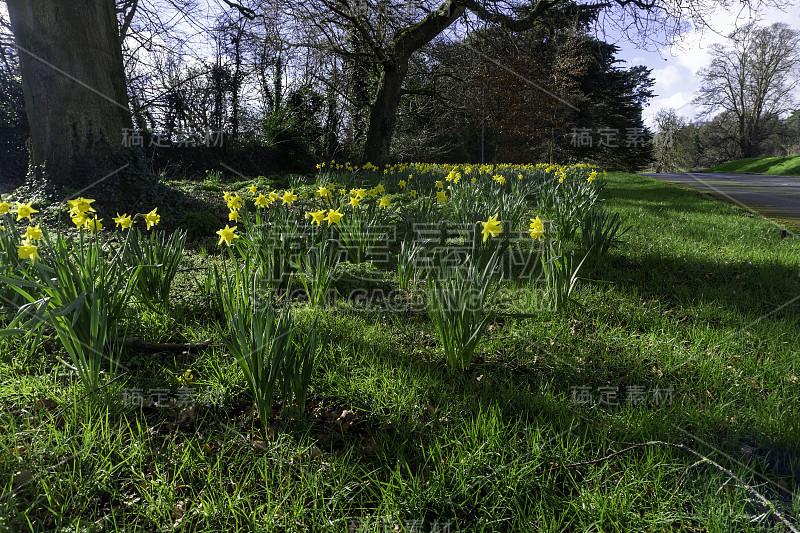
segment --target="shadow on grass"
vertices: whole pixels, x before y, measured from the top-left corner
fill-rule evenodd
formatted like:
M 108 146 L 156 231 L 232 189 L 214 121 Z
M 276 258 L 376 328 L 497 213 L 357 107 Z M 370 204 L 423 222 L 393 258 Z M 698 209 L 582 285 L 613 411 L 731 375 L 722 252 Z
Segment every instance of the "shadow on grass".
M 791 302 L 800 295 L 800 270 L 777 262 L 739 262 L 724 263 L 702 260 L 696 257 L 667 257 L 655 254 L 646 254 L 634 259 L 616 256 L 611 263 L 611 267 L 603 270 L 601 279 L 624 288 L 634 287 L 642 297 L 657 300 L 671 306 L 693 308 L 713 304 L 730 313 L 738 315 L 744 319 L 774 313 L 780 306 L 787 305 L 780 315 L 796 320 L 800 314 L 800 301 Z
M 395 330 L 388 346 L 377 346 L 355 334 L 355 329 L 341 331 L 339 339 L 357 353 L 366 349 L 372 356 L 365 364 L 390 374 L 400 368 L 415 378 L 410 381 L 425 383 L 427 390 L 420 391 L 414 410 L 385 409 L 385 417 L 401 417 L 399 433 L 388 433 L 378 429 L 378 436 L 385 444 L 379 457 L 366 455 L 358 443 L 363 435 L 353 435 L 341 442 L 354 461 L 363 462 L 365 468 L 379 468 L 400 462 L 425 462 L 420 449 L 432 445 L 445 433 L 459 441 L 458 433 L 483 414 L 496 408 L 507 427 L 517 427 L 517 432 L 543 428 L 555 443 L 542 449 L 520 449 L 517 460 L 539 462 L 556 459 L 563 462 L 590 460 L 603 456 L 612 442 L 644 442 L 654 440 L 687 444 L 759 486 L 767 480 L 775 487 L 788 487 L 788 491 L 800 489 L 800 450 L 776 443 L 776 436 L 728 424 L 726 416 L 703 393 L 703 386 L 697 385 L 690 369 L 678 369 L 656 379 L 651 370 L 653 362 L 646 357 L 634 363 L 620 359 L 601 341 L 583 350 L 560 349 L 553 354 L 523 338 L 516 345 L 506 342 L 504 352 L 487 351 L 467 372 L 452 372 L 442 364 L 435 338 L 424 340 L 423 320 L 416 324 L 407 322 L 409 330 L 418 329 L 417 340 L 402 330 Z M 363 389 L 354 394 L 334 394 L 338 403 L 367 412 L 385 400 L 385 393 L 374 394 Z M 575 400 L 575 393 L 587 388 L 594 395 L 590 404 Z M 565 457 L 558 435 L 563 435 L 574 444 L 571 454 Z M 605 387 L 612 392 L 609 405 L 603 405 L 596 394 Z M 691 464 L 691 457 L 677 451 L 668 453 L 678 461 Z M 787 493 L 775 490 L 768 493 L 773 498 L 788 502 Z M 637 388 L 645 388 L 647 396 L 643 403 L 636 403 Z M 517 356 L 531 346 L 533 354 L 527 358 Z M 661 402 L 654 400 L 652 391 L 661 389 Z M 458 421 L 442 422 L 456 413 L 461 417 Z

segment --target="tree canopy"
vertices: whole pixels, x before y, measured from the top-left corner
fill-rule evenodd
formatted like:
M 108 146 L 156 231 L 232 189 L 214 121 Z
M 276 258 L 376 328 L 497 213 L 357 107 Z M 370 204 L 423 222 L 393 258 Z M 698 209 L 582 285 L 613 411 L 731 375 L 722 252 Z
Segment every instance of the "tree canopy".
M 776 118 L 787 113 L 795 107 L 794 91 L 800 84 L 800 31 L 794 30 L 784 23 L 776 23 L 768 27 L 763 27 L 750 23 L 729 34 L 727 44 L 714 44 L 711 48 L 712 60 L 710 66 L 697 73 L 702 79 L 702 86 L 695 102 L 706 108 L 706 113 L 725 112 L 735 120 L 737 125 L 737 140 L 740 150 L 740 157 L 752 157 L 758 154 L 759 144 L 771 134 Z
M 17 45 L 35 166 L 63 184 L 90 183 L 118 170 L 128 158 L 122 130 L 134 129 L 150 140 L 159 135 L 169 146 L 182 141 L 185 131 L 224 131 L 226 158 L 244 143 L 279 151 L 290 146 L 297 161 L 339 154 L 381 164 L 393 158 L 440 154 L 474 157 L 477 126 L 482 132 L 482 146 L 492 143 L 490 158 L 539 157 L 553 159 L 588 158 L 624 167 L 647 155 L 642 152 L 609 149 L 609 142 L 576 151 L 564 148 L 565 125 L 583 130 L 603 130 L 641 129 L 641 109 L 651 94 L 652 81 L 643 66 L 623 69 L 616 65 L 614 46 L 591 34 L 595 28 L 609 28 L 635 38 L 663 42 L 690 25 L 708 25 L 710 10 L 726 3 L 707 0 L 619 0 L 583 3 L 565 0 L 433 1 L 310 0 L 306 2 L 224 1 L 223 9 L 211 14 L 194 0 L 92 0 L 88 11 L 54 0 L 33 3 L 7 0 L 13 40 L 6 31 L 0 41 Z M 473 129 L 441 133 L 442 117 L 460 116 Z M 196 39 L 207 34 L 211 38 L 199 47 Z M 414 154 L 413 145 L 427 144 Z

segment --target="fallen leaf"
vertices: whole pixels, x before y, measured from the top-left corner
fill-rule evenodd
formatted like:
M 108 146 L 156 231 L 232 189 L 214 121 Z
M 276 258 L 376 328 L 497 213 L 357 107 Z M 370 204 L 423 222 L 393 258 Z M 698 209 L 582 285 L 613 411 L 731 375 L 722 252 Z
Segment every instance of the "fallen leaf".
M 190 407 L 182 409 L 179 413 L 177 423 L 180 425 L 193 420 L 197 417 L 197 410 L 195 405 L 190 406 Z
M 12 486 L 15 489 L 19 488 L 23 485 L 29 482 L 33 477 L 32 472 L 28 470 L 20 470 L 13 475 Z
M 55 410 L 59 406 L 54 400 L 47 398 L 43 398 L 35 401 L 34 407 L 43 408 L 47 409 L 49 411 Z

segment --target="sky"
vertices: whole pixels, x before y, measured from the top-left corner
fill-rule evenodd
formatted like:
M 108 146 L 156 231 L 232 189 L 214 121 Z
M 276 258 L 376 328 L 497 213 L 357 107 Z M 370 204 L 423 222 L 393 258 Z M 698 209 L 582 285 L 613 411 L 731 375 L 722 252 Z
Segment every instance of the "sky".
M 697 120 L 700 109 L 690 104 L 701 83 L 696 72 L 710 63 L 709 48 L 712 43 L 725 43 L 726 37 L 735 27 L 743 25 L 752 19 L 747 10 L 741 11 L 735 7 L 727 11 L 720 9 L 709 19 L 709 23 L 716 32 L 692 30 L 682 34 L 672 46 L 657 47 L 653 46 L 646 50 L 624 41 L 615 43 L 622 48 L 618 56 L 630 65 L 644 65 L 651 69 L 655 84 L 653 91 L 656 96 L 650 100 L 650 105 L 644 109 L 645 124 L 653 126 L 652 118 L 662 108 L 672 108 L 689 120 Z M 800 3 L 781 11 L 776 8 L 762 8 L 756 17 L 760 25 L 767 26 L 777 22 L 785 22 L 792 28 L 800 30 Z

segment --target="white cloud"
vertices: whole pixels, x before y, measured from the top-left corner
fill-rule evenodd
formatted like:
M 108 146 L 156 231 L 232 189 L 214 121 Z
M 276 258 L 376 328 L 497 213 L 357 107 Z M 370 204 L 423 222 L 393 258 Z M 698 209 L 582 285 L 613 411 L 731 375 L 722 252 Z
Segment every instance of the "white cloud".
M 714 43 L 725 43 L 730 32 L 753 19 L 764 26 L 783 21 L 796 29 L 800 29 L 800 4 L 788 7 L 787 11 L 783 12 L 775 8 L 762 9 L 758 14 L 752 13 L 738 3 L 727 10 L 720 8 L 715 9 L 707 19 L 710 27 L 703 30 L 693 29 L 679 36 L 674 45 L 661 48 L 656 53 L 638 49 L 634 45 L 617 42 L 621 49 L 620 57 L 632 65 L 642 64 L 652 69 L 652 73 L 655 83 L 653 91 L 657 96 L 653 98 L 643 112 L 646 124 L 653 126 L 652 118 L 660 109 L 670 107 L 676 109 L 678 113 L 690 120 L 694 120 L 700 110 L 690 104 L 701 83 L 696 73 L 710 63 L 710 46 Z
M 677 65 L 668 65 L 666 67 L 652 70 L 652 75 L 657 85 L 665 90 L 673 87 L 680 86 L 683 82 L 685 74 Z
M 693 93 L 684 91 L 678 91 L 666 96 L 657 97 L 650 101 L 650 106 L 645 108 L 643 112 L 643 117 L 646 125 L 652 128 L 655 126 L 653 118 L 661 109 L 668 108 L 675 109 L 678 115 L 685 117 L 689 121 L 693 120 L 697 111 L 691 103 L 693 98 Z

